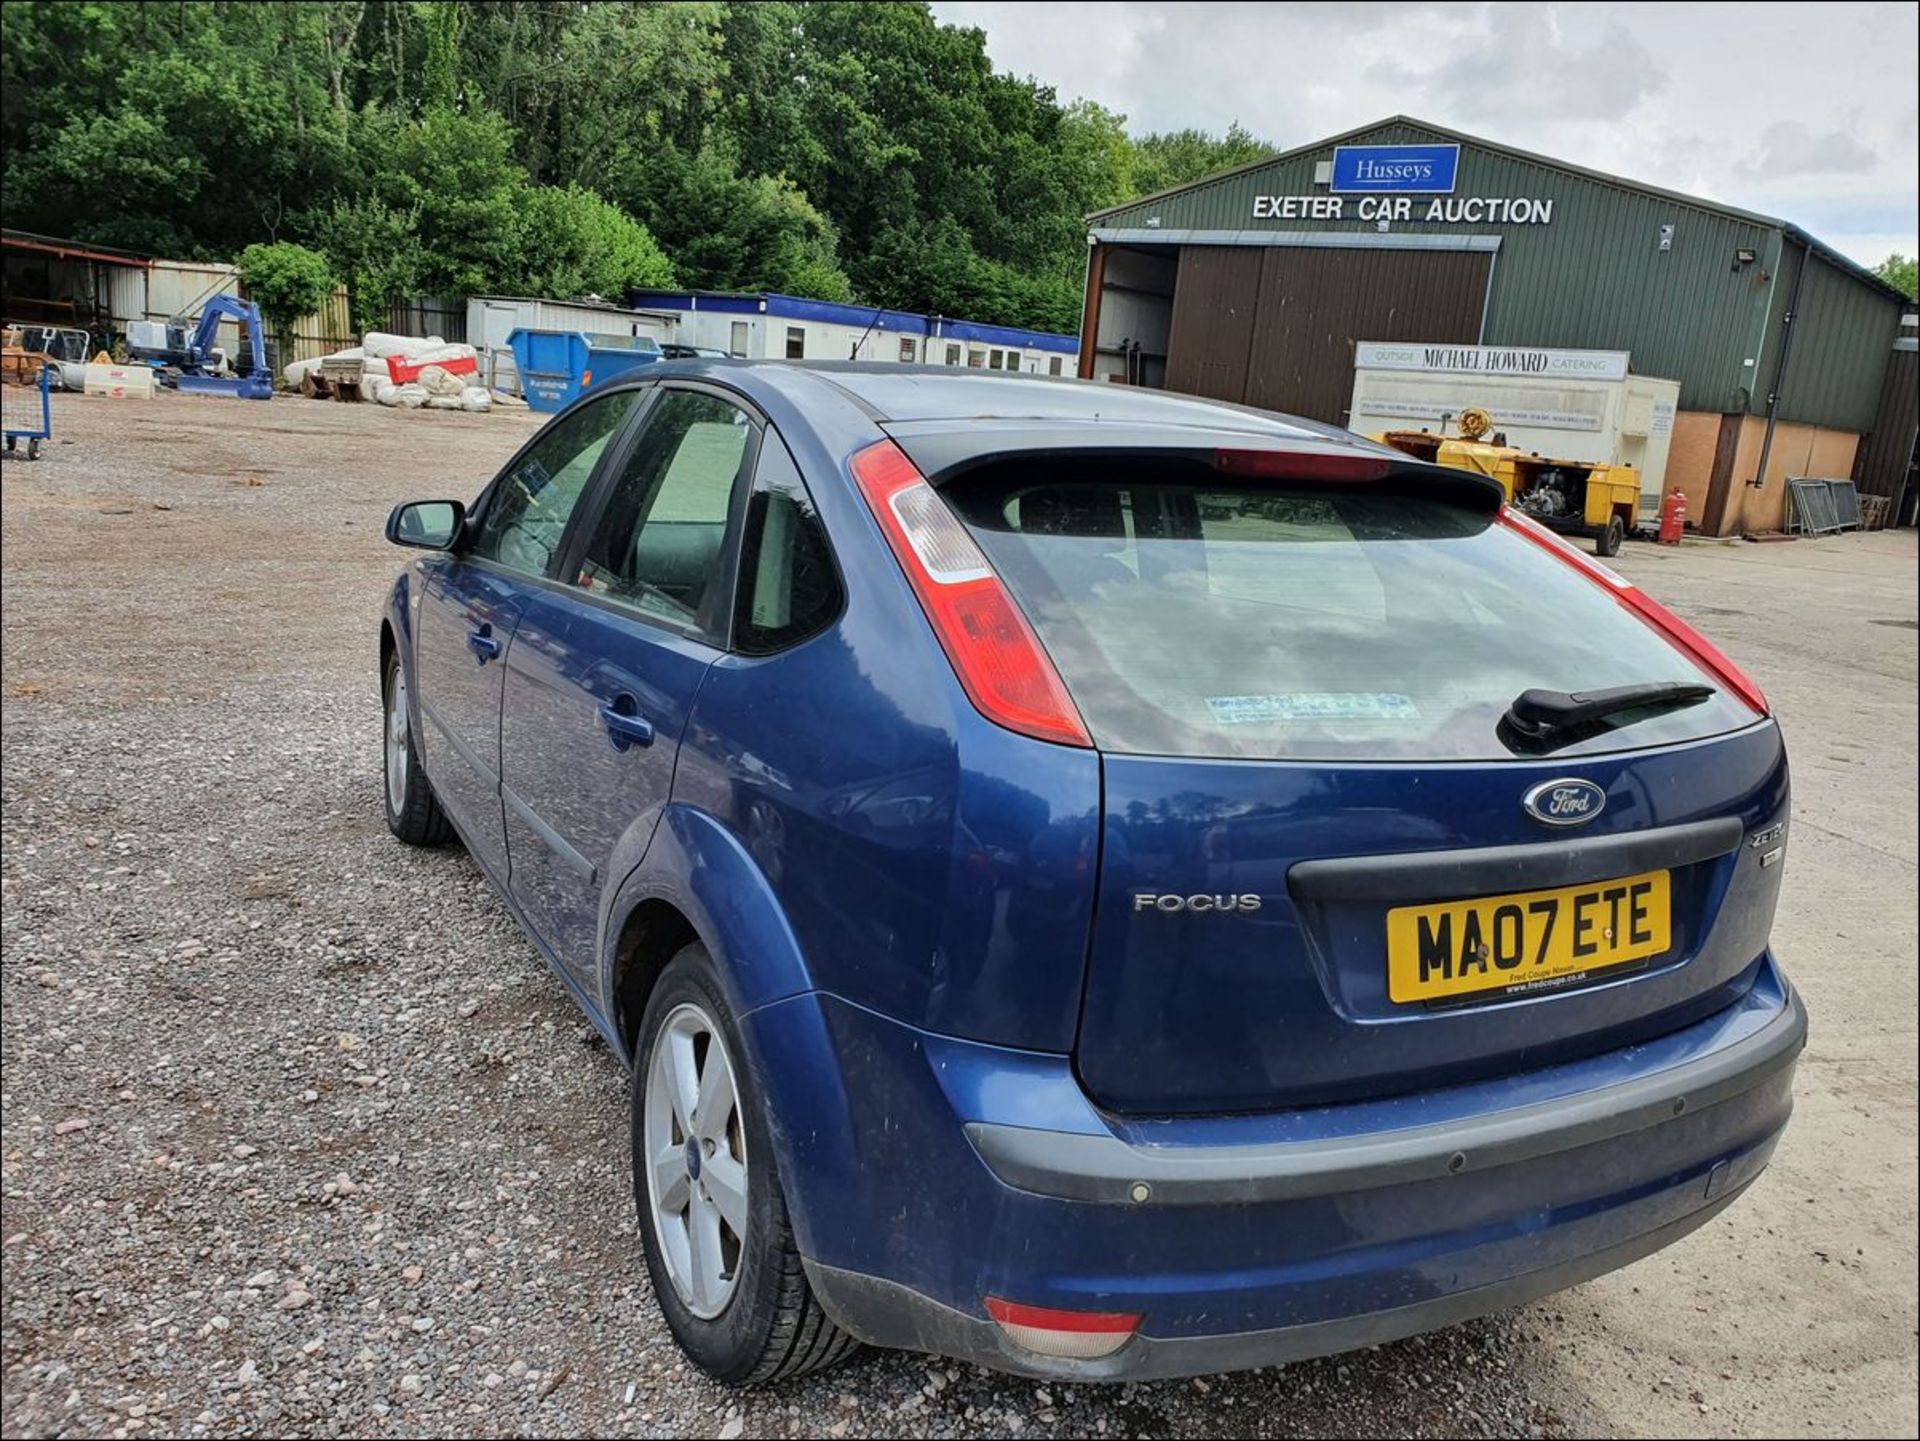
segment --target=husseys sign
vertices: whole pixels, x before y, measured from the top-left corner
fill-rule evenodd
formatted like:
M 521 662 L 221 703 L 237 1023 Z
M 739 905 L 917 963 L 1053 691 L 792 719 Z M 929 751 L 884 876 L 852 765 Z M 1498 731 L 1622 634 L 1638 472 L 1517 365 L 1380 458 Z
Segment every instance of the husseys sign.
M 1329 185 L 1335 193 L 1453 193 L 1457 177 L 1459 146 L 1454 144 L 1431 145 L 1373 146 L 1340 146 L 1335 149 Z

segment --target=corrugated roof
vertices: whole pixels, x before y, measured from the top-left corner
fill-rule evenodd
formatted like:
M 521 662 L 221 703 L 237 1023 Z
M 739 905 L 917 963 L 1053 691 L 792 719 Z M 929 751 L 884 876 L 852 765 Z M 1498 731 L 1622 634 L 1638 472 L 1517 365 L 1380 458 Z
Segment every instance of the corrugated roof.
M 63 258 L 78 258 L 131 267 L 146 267 L 153 263 L 150 257 L 112 247 L 49 236 L 8 228 L 0 232 L 0 243 L 6 247 L 48 253 Z
M 1710 213 L 1779 230 L 1885 295 L 1909 304 L 1913 301 L 1873 272 L 1789 221 L 1578 165 L 1403 114 L 1396 115 L 1178 185 L 1090 213 L 1086 218 L 1090 222 L 1164 198 L 1245 174 L 1364 136 L 1395 124 L 1416 127 L 1458 143 L 1506 155 L 1564 173 L 1653 196 Z

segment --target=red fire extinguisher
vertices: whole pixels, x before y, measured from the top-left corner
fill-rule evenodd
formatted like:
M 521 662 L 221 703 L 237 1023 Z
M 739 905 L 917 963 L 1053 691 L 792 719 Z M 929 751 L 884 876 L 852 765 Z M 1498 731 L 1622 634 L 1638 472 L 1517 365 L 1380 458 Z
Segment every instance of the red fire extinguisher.
M 1659 544 L 1676 545 L 1681 541 L 1685 525 L 1687 500 L 1684 492 L 1676 488 L 1668 493 L 1663 505 L 1658 534 Z

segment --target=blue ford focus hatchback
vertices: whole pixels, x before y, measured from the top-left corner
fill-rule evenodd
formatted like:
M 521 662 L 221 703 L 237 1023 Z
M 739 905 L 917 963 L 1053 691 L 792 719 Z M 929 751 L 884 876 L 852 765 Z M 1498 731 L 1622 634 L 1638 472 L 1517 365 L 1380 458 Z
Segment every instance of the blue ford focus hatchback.
M 675 361 L 591 391 L 532 438 L 476 500 L 400 505 L 387 534 L 424 552 L 395 582 L 381 627 L 387 821 L 409 844 L 459 838 L 611 1046 L 632 1065 L 633 1185 L 655 1296 L 686 1353 L 724 1382 L 767 1382 L 834 1362 L 864 1341 L 1071 1379 L 1147 1378 L 1248 1367 L 1378 1342 L 1529 1300 L 1642 1257 L 1709 1220 L 1759 1176 L 1787 1120 L 1806 1018 L 1768 945 L 1787 833 L 1788 765 L 1764 697 L 1715 647 L 1636 588 L 1503 506 L 1497 486 L 1304 421 L 1122 387 L 891 367 Z

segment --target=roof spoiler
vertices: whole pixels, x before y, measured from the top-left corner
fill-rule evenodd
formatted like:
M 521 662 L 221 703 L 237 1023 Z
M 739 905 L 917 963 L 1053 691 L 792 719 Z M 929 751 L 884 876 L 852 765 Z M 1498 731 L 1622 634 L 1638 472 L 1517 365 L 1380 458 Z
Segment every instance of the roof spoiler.
M 1355 436 L 1350 442 L 1328 433 L 1104 423 L 979 417 L 960 421 L 894 423 L 883 428 L 933 487 L 940 488 L 984 467 L 1027 461 L 1090 461 L 1151 456 L 1206 469 L 1239 483 L 1270 481 L 1277 485 L 1351 486 L 1430 499 L 1489 514 L 1497 513 L 1506 496 L 1499 482 L 1482 474 L 1430 464 Z

